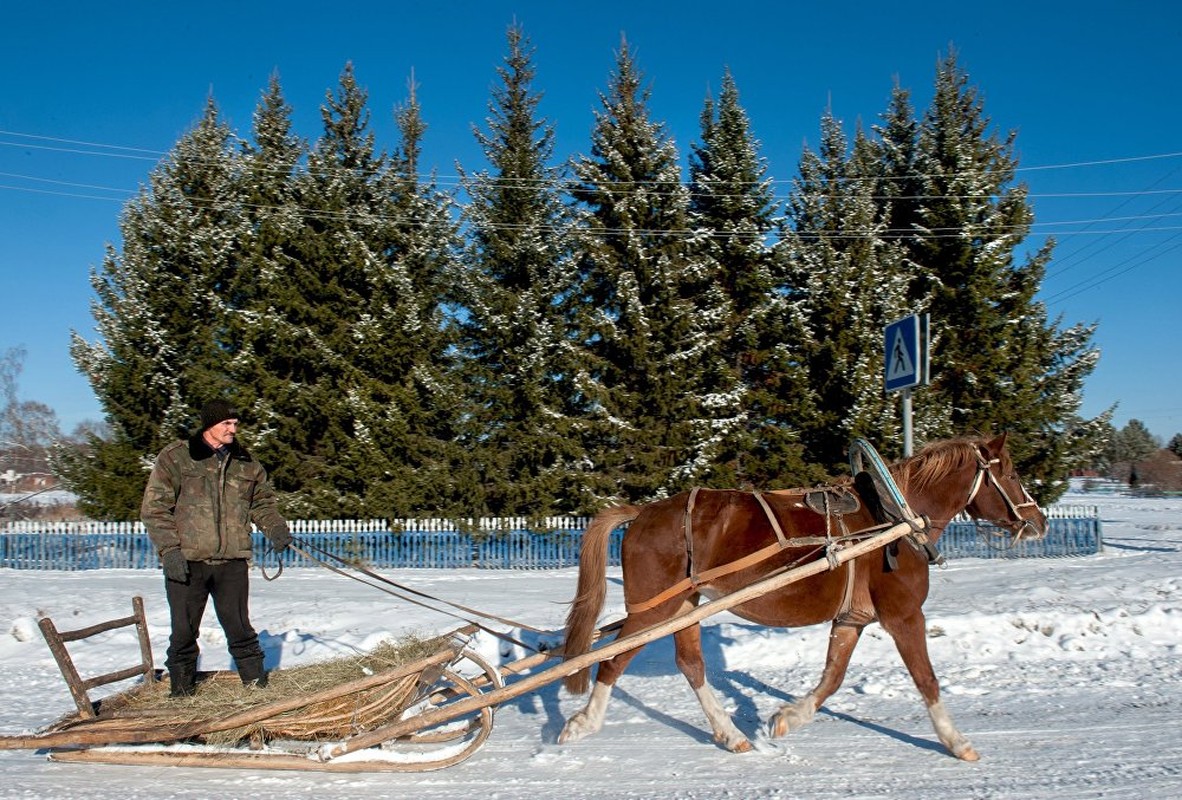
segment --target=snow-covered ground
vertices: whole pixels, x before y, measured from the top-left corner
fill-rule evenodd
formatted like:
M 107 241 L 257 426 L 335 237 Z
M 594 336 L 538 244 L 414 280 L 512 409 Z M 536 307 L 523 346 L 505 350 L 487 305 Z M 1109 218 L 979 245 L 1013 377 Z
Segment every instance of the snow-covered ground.
M 572 745 L 556 744 L 563 721 L 584 703 L 553 684 L 500 706 L 491 738 L 469 761 L 439 772 L 339 774 L 54 763 L 32 750 L 0 750 L 0 797 L 74 798 L 99 794 L 119 798 L 468 798 L 549 800 L 583 798 L 972 798 L 1181 798 L 1182 787 L 1182 500 L 1089 495 L 1064 497 L 1063 503 L 1099 505 L 1106 549 L 1096 557 L 1054 560 L 961 560 L 935 571 L 927 611 L 930 649 L 952 717 L 982 755 L 978 763 L 959 762 L 940 747 L 916 692 L 889 640 L 874 626 L 865 633 L 845 684 L 807 728 L 738 756 L 713 745 L 701 708 L 673 664 L 668 640 L 648 646 L 617 686 L 602 733 Z M 62 630 L 130 614 L 130 597 L 144 596 L 158 666 L 166 648 L 167 618 L 159 572 L 122 570 L 58 573 L 0 570 L 0 733 L 31 732 L 72 709 L 72 700 L 33 620 L 48 614 Z M 451 629 L 459 623 L 325 570 L 289 570 L 273 583 L 254 575 L 252 612 L 272 666 L 290 666 L 373 645 L 380 636 Z M 768 630 L 723 613 L 706 621 L 703 634 L 713 683 L 741 729 L 754 736 L 774 709 L 814 685 L 824 656 L 827 628 Z M 542 628 L 560 630 L 577 572 L 393 571 L 388 576 L 421 590 Z M 86 675 L 134 664 L 137 645 L 129 628 L 74 645 L 72 652 Z M 229 662 L 210 609 L 204 634 L 204 669 L 226 668 Z M 610 573 L 609 612 L 620 612 L 618 569 Z M 499 658 L 500 644 L 490 639 L 476 643 L 484 654 Z

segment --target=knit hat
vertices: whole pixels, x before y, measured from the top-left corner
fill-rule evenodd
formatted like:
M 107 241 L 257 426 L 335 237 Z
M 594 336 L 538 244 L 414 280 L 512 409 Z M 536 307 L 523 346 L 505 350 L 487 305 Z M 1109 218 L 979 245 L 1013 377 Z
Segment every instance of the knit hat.
M 201 431 L 204 431 L 221 422 L 230 419 L 236 419 L 240 417 L 240 412 L 226 400 L 220 399 L 215 399 L 205 403 L 200 412 Z

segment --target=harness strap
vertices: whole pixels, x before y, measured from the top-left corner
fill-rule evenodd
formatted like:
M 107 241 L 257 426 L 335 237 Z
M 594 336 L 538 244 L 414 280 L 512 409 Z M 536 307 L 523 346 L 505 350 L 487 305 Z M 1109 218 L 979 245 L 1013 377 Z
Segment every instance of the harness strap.
M 966 507 L 971 504 L 981 489 L 985 475 L 987 474 L 992 478 L 992 474 L 991 469 L 993 465 L 998 463 L 998 459 L 993 459 L 989 461 L 985 461 L 979 452 L 977 454 L 978 468 L 973 480 L 968 497 L 965 503 Z
M 770 507 L 759 492 L 753 492 L 777 535 L 777 541 L 738 559 L 698 573 L 691 562 L 688 569 L 688 575 L 654 596 L 642 602 L 626 604 L 626 611 L 631 614 L 647 611 L 689 590 L 709 583 L 719 578 L 763 562 L 787 548 L 811 547 L 815 548 L 830 547 L 841 541 L 869 538 L 879 531 L 889 528 L 891 524 L 883 524 L 860 530 L 836 539 L 830 536 L 817 536 L 790 538 L 785 536 L 781 527 Z M 687 507 L 685 528 L 688 542 L 690 535 L 690 512 L 697 493 L 696 489 L 691 492 Z M 853 584 L 853 571 L 851 566 L 846 593 L 852 598 Z M 802 557 L 796 563 L 806 559 L 811 553 Z M 692 560 L 692 548 L 689 554 Z
M 787 540 L 779 523 L 766 500 L 759 491 L 753 491 L 753 495 L 760 505 L 770 523 L 779 543 L 780 547 L 787 547 Z M 828 502 L 826 495 L 826 511 Z
M 690 493 L 685 511 L 683 527 L 688 558 L 687 565 L 687 578 L 692 584 L 698 582 L 698 577 L 695 573 L 694 568 L 692 518 L 697 496 L 700 488 L 695 486 Z
M 852 611 L 855 582 L 855 573 L 857 558 L 847 562 L 847 573 L 842 602 L 834 619 L 843 620 L 850 616 Z

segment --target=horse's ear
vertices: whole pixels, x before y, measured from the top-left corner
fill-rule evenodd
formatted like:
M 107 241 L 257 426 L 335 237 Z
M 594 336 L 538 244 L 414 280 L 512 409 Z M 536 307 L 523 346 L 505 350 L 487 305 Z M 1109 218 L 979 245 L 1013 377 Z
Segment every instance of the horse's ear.
M 988 451 L 995 457 L 1000 455 L 1005 448 L 1008 432 L 1004 432 L 984 444 Z

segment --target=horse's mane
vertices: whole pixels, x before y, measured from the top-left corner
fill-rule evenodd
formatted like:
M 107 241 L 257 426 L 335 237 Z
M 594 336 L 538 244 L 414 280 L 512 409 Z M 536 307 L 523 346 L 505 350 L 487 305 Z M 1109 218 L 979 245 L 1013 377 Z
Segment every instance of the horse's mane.
M 940 478 L 952 472 L 977 463 L 981 445 L 984 440 L 976 437 L 961 437 L 952 439 L 934 441 L 926 445 L 914 456 L 892 465 L 891 471 L 901 491 L 924 489 Z

